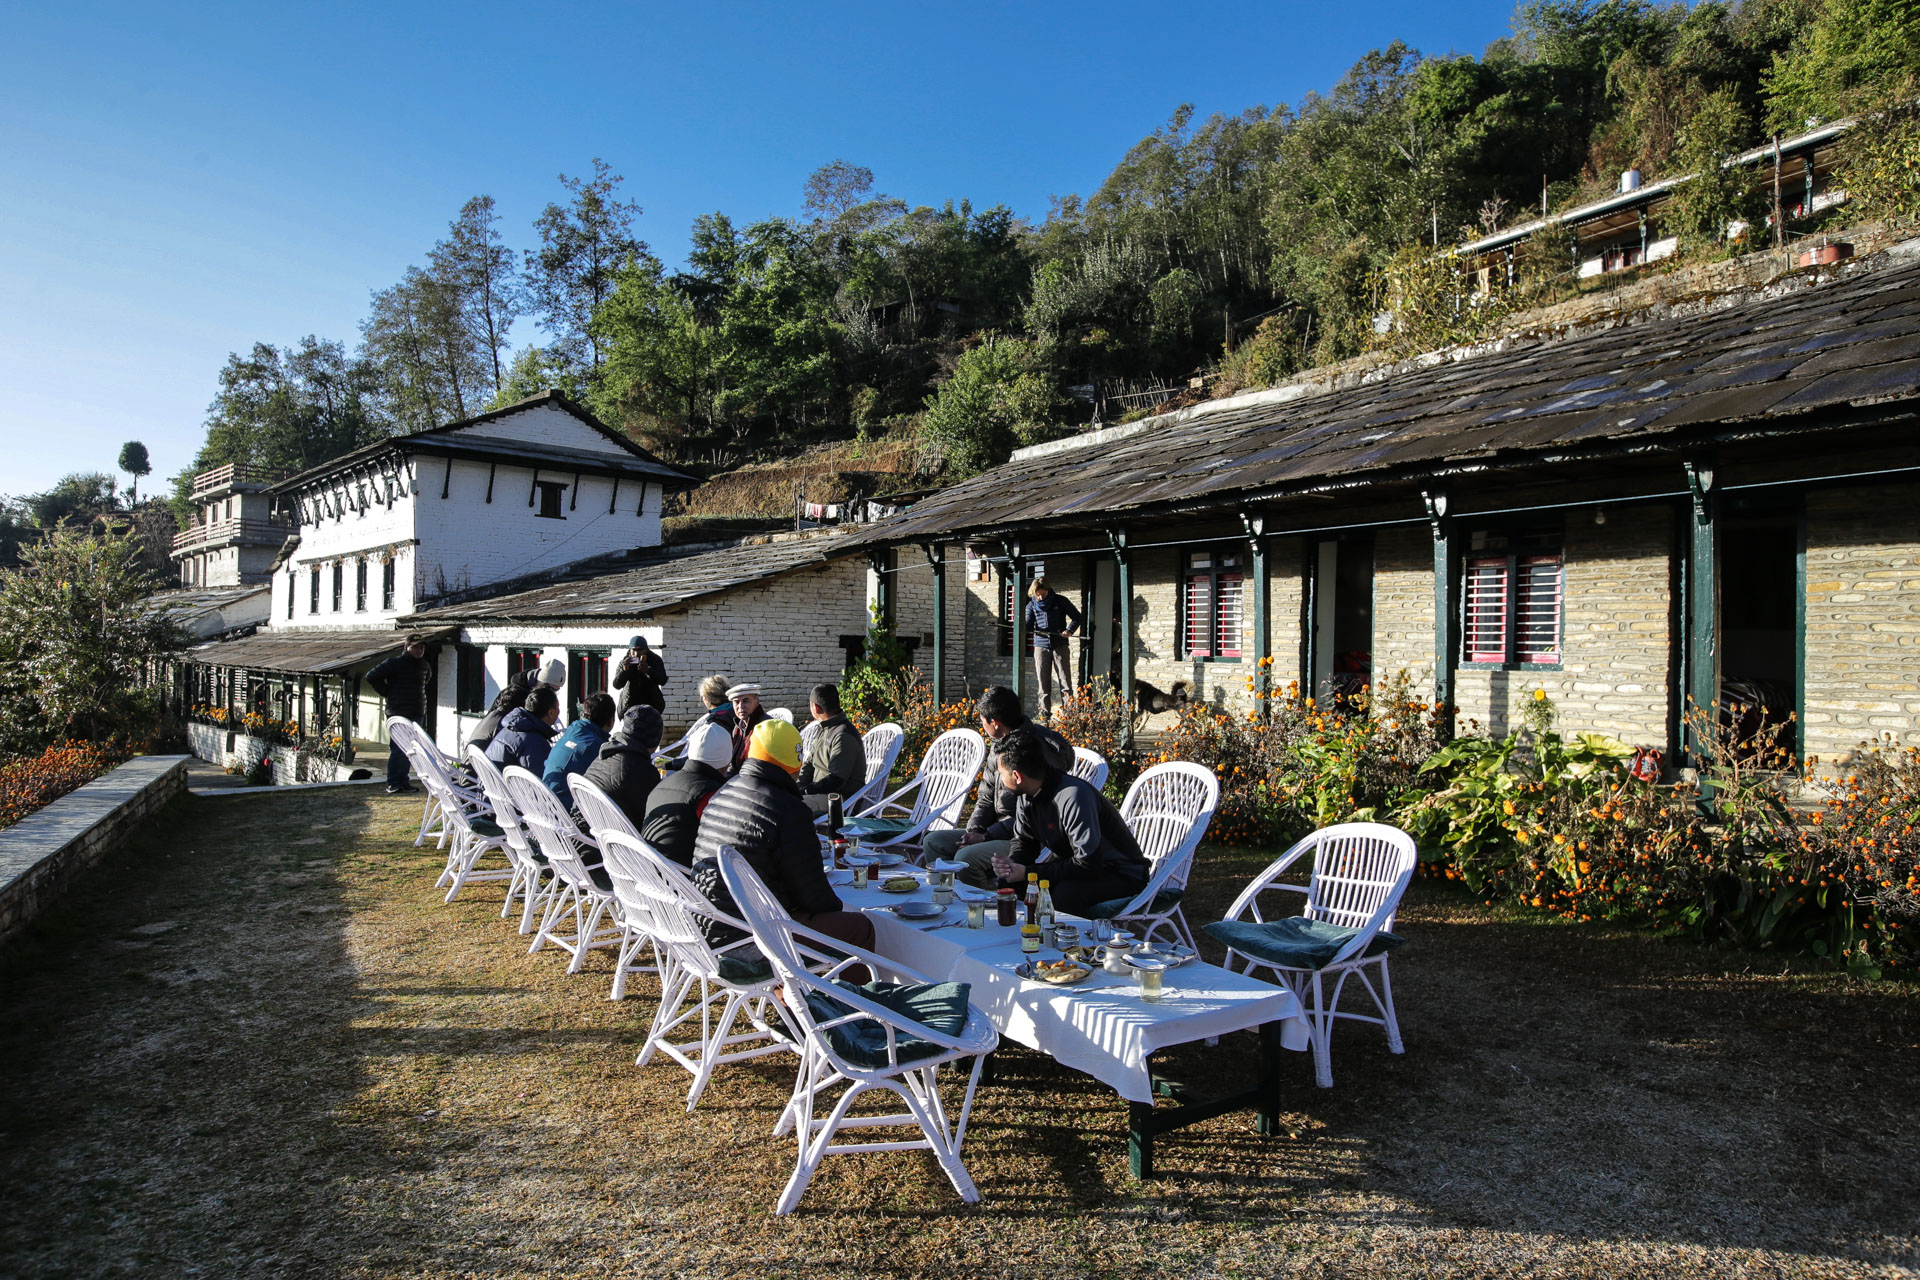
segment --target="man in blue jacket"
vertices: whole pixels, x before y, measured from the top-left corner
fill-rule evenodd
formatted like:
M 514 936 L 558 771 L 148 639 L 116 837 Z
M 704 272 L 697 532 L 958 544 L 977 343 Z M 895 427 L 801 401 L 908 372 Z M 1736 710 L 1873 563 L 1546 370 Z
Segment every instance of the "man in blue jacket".
M 1074 688 L 1068 638 L 1079 631 L 1083 620 L 1081 614 L 1071 602 L 1054 592 L 1044 578 L 1037 578 L 1031 586 L 1026 620 L 1031 633 L 1037 677 L 1040 722 L 1049 721 L 1057 705 L 1055 687 L 1059 685 L 1061 701 Z
M 610 738 L 615 719 L 615 704 L 611 695 L 598 691 L 587 698 L 582 708 L 583 716 L 568 726 L 555 742 L 547 758 L 543 775 L 544 784 L 559 798 L 564 808 L 571 809 L 570 776 L 584 772 L 597 758 L 601 748 Z

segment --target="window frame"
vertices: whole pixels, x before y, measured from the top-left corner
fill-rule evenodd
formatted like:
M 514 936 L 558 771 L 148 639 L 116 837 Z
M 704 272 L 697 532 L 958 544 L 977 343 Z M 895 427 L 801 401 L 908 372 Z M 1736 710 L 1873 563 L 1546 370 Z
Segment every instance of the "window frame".
M 1456 660 L 1460 668 L 1469 670 L 1552 671 L 1563 669 L 1566 651 L 1567 570 L 1563 535 L 1559 529 L 1524 528 L 1477 529 L 1470 534 L 1458 560 L 1459 597 L 1456 618 L 1458 633 Z M 1551 560 L 1555 577 L 1552 622 L 1552 657 L 1529 657 L 1522 633 L 1522 598 L 1528 587 L 1525 571 L 1529 565 Z M 1501 589 L 1498 657 L 1477 656 L 1493 652 L 1489 646 L 1475 647 L 1473 577 L 1476 569 L 1495 569 Z M 1503 538 L 1505 546 L 1472 548 L 1473 540 Z
M 612 649 L 607 648 L 568 648 L 567 671 L 567 701 L 569 708 L 569 723 L 584 714 L 584 701 L 596 692 L 610 692 L 611 662 Z
M 1175 619 L 1177 659 L 1236 665 L 1245 660 L 1246 592 L 1252 559 L 1245 545 L 1232 541 L 1180 549 L 1177 571 Z M 1189 613 L 1196 579 L 1203 576 L 1207 579 L 1208 636 L 1205 649 L 1194 646 Z M 1223 627 L 1224 602 L 1220 586 L 1228 580 L 1235 586 L 1231 652 L 1222 642 L 1229 629 Z M 1194 569 L 1192 561 L 1203 554 L 1209 562 L 1205 569 Z M 1224 562 L 1228 556 L 1235 560 L 1231 567 Z
M 455 645 L 455 710 L 457 714 L 484 715 L 488 706 L 485 675 L 485 647 L 462 642 Z
M 321 604 L 322 570 L 320 565 L 316 564 L 310 567 L 309 600 L 309 616 L 317 616 L 321 610 Z
M 556 481 L 536 481 L 534 485 L 538 500 L 534 518 L 566 519 L 564 507 L 568 483 Z
M 543 659 L 544 650 L 538 647 L 510 647 L 506 648 L 508 681 L 525 671 L 538 671 Z
M 355 591 L 356 612 L 366 613 L 368 606 L 368 579 L 367 562 L 364 557 L 356 560 Z
M 396 606 L 396 563 L 394 558 L 389 556 L 382 561 L 382 611 L 393 611 Z
M 331 598 L 332 612 L 336 614 L 343 612 L 344 600 L 344 566 L 342 562 L 336 560 L 332 567 Z

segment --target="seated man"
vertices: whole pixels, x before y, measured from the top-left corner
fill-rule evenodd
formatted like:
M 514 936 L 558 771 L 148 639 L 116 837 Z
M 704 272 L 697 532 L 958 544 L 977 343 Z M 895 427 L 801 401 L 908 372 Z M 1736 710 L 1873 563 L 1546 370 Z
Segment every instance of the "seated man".
M 1074 761 L 1073 747 L 1055 730 L 1027 719 L 1019 698 L 1007 687 L 990 685 L 975 704 L 981 729 L 992 745 L 974 806 L 964 829 L 945 829 L 928 833 L 922 844 L 928 859 L 958 859 L 968 864 L 968 870 L 959 874 L 960 882 L 987 889 L 997 884 L 992 861 L 1007 854 L 1019 797 L 1001 787 L 997 765 L 999 748 L 1013 733 L 1024 731 L 1036 737 L 1044 747 L 1050 766 L 1069 773 Z
M 846 911 L 825 876 L 821 849 L 812 814 L 803 801 L 794 777 L 800 772 L 797 729 L 782 720 L 768 720 L 753 730 L 748 758 L 737 774 L 717 791 L 702 818 L 695 852 L 694 877 L 720 909 L 735 912 L 729 896 L 710 887 L 725 884 L 717 877 L 718 853 L 723 846 L 737 849 L 795 921 L 824 935 L 870 950 L 874 944 L 874 927 L 866 915 Z
M 650 795 L 661 779 L 650 758 L 660 742 L 662 727 L 661 713 L 649 704 L 631 707 L 622 718 L 610 741 L 601 747 L 597 757 L 581 775 L 599 786 L 637 829 L 643 821 Z
M 732 759 L 733 742 L 729 730 L 716 723 L 700 723 L 689 734 L 687 752 L 681 767 L 665 775 L 648 798 L 642 822 L 636 824 L 643 838 L 666 858 L 686 868 L 692 863 L 701 818 L 714 792 L 725 782 Z
M 731 772 L 737 773 L 748 757 L 749 744 L 755 727 L 772 719 L 760 701 L 761 684 L 744 682 L 729 686 L 727 693 L 733 716 L 732 729 L 735 751 Z
M 832 796 L 846 798 L 866 783 L 866 755 L 861 735 L 843 712 L 837 686 L 823 682 L 812 689 L 810 699 L 812 718 L 819 726 L 798 778 L 799 788 L 810 809 L 816 814 L 827 814 Z
M 499 766 L 517 765 L 537 775 L 543 774 L 560 715 L 558 698 L 553 689 L 540 685 L 529 693 L 523 706 L 509 710 L 485 750 L 486 758 Z
M 588 696 L 582 708 L 582 716 L 567 727 L 554 745 L 543 774 L 543 782 L 559 799 L 564 807 L 572 809 L 569 777 L 583 772 L 596 759 L 601 748 L 609 740 L 615 717 L 615 703 L 610 694 L 598 692 Z
M 1088 782 L 1052 766 L 1040 739 L 1027 730 L 1011 735 L 1000 747 L 997 767 L 1001 786 L 1020 797 L 1008 853 L 993 860 L 1001 884 L 1023 886 L 1030 871 L 1049 881 L 1055 907 L 1065 914 L 1086 915 L 1094 905 L 1140 892 L 1150 877 L 1150 865 L 1114 805 Z
M 560 659 L 551 659 L 538 668 L 529 667 L 510 677 L 468 739 L 468 744 L 486 749 L 510 712 L 524 707 L 528 696 L 537 685 L 557 692 L 565 682 L 566 666 Z

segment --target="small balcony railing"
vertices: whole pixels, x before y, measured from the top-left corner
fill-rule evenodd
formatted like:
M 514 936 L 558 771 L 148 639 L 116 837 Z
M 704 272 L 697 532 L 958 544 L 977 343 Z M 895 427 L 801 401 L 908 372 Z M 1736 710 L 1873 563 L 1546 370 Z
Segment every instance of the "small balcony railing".
M 172 545 L 175 552 L 201 547 L 238 542 L 276 545 L 285 539 L 288 529 L 269 520 L 233 518 L 193 526 L 174 536 Z
M 249 464 L 227 464 L 196 475 L 193 479 L 191 493 L 194 499 L 243 487 L 264 488 L 284 479 L 289 473 L 282 470 L 256 466 Z

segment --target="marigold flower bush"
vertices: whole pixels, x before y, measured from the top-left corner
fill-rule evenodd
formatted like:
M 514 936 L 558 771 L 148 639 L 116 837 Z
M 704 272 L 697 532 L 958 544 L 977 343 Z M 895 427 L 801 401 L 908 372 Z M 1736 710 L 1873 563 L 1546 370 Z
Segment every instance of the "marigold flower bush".
M 100 744 L 81 741 L 64 741 L 48 747 L 36 756 L 19 758 L 0 765 L 0 828 L 5 828 L 99 776 L 116 763 L 116 757 Z

